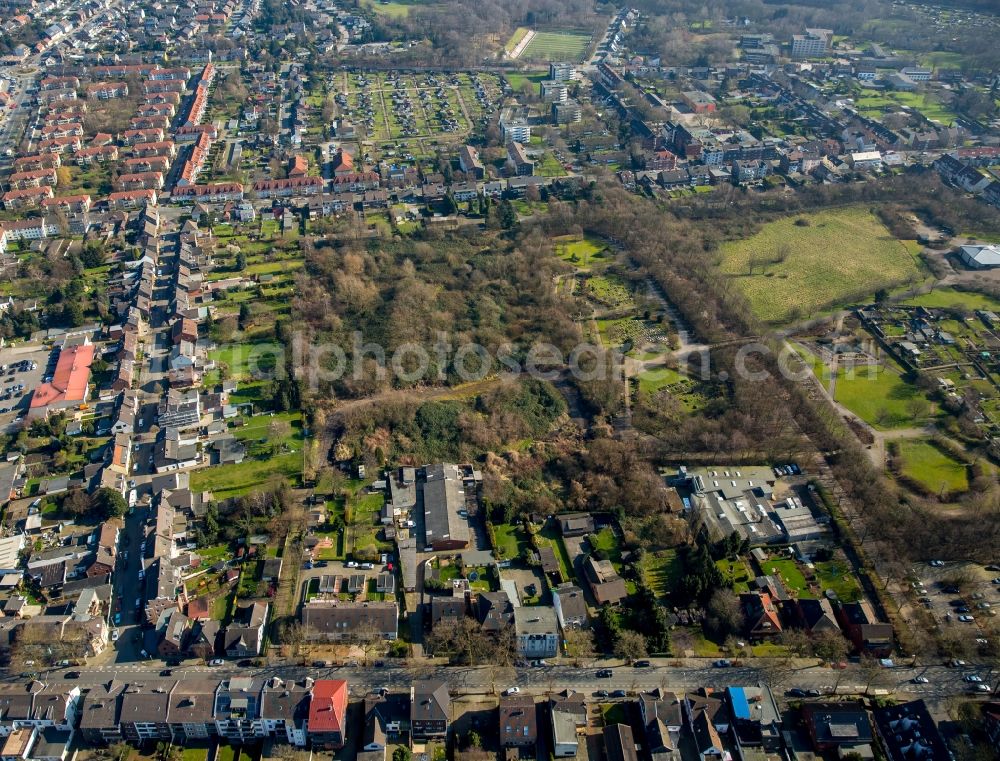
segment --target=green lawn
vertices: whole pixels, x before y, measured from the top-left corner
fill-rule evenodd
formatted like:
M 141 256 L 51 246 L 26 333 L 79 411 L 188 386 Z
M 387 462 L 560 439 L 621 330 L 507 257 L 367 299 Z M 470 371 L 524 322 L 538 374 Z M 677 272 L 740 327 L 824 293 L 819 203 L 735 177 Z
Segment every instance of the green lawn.
M 208 748 L 188 747 L 184 747 L 182 753 L 182 761 L 206 761 L 208 754 Z
M 828 589 L 833 590 L 837 595 L 838 599 L 848 602 L 853 602 L 860 599 L 862 592 L 856 573 L 846 559 L 817 562 L 814 564 L 815 572 L 818 581 L 824 591 Z
M 676 384 L 685 378 L 676 370 L 665 367 L 647 368 L 637 376 L 639 384 L 639 388 L 642 393 L 653 394 L 661 389 Z
M 808 590 L 808 585 L 804 575 L 795 560 L 788 558 L 768 558 L 762 565 L 764 571 L 769 575 L 776 574 L 782 580 L 789 592 L 795 592 L 801 595 Z
M 930 308 L 944 308 L 961 309 L 971 312 L 976 310 L 993 311 L 1000 311 L 1000 301 L 982 293 L 957 290 L 953 288 L 938 288 L 927 293 L 905 300 L 902 304 Z
M 292 452 L 271 457 L 265 460 L 246 460 L 242 463 L 200 469 L 192 472 L 190 478 L 191 488 L 196 491 L 210 490 L 216 499 L 222 499 L 234 497 L 262 488 L 272 479 L 278 477 L 295 482 L 302 472 L 302 452 Z
M 904 106 L 918 111 L 927 119 L 938 122 L 946 126 L 952 124 L 956 117 L 953 112 L 929 95 L 916 92 L 884 92 L 873 90 L 863 90 L 860 97 L 855 98 L 855 104 L 858 110 L 862 115 L 874 118 L 879 118 L 887 111 L 897 111 Z
M 494 532 L 496 539 L 497 547 L 497 551 L 503 558 L 510 559 L 515 559 L 519 558 L 523 549 L 529 546 L 527 538 L 520 526 L 508 524 L 494 524 Z
M 521 58 L 527 60 L 560 61 L 580 62 L 583 58 L 591 41 L 591 36 L 584 34 L 557 32 L 537 32 L 522 53 Z
M 253 346 L 246 344 L 230 344 L 208 352 L 208 358 L 219 364 L 225 364 L 228 368 L 228 377 L 237 380 L 243 380 L 258 377 L 263 374 L 268 374 L 273 371 L 276 364 L 277 347 L 273 345 Z
M 720 270 L 731 278 L 748 299 L 755 314 L 765 322 L 780 323 L 808 317 L 828 308 L 867 298 L 877 289 L 920 279 L 921 270 L 917 260 L 902 242 L 892 237 L 886 228 L 868 209 L 859 206 L 786 217 L 767 224 L 756 234 L 748 238 L 722 244 Z M 795 224 L 802 219 L 806 225 Z
M 593 263 L 601 263 L 607 261 L 610 257 L 605 253 L 606 247 L 600 239 L 587 237 L 577 238 L 567 236 L 555 239 L 555 253 L 559 258 L 572 264 L 579 270 L 588 270 Z
M 566 175 L 566 171 L 552 153 L 546 151 L 542 159 L 536 166 L 538 174 L 544 177 L 560 177 Z
M 519 73 L 513 72 L 503 74 L 512 90 L 518 93 L 522 92 L 525 83 L 529 84 L 533 92 L 537 95 L 539 83 L 548 78 L 548 71 L 533 73 Z
M 656 552 L 647 552 L 643 555 L 641 563 L 641 571 L 644 582 L 659 598 L 667 597 L 672 591 L 681 574 L 682 569 L 678 560 L 675 550 L 664 550 Z
M 427 3 L 423 3 L 418 0 L 393 0 L 388 2 L 384 0 L 361 0 L 361 5 L 368 8 L 381 15 L 387 16 L 391 18 L 404 18 L 409 15 L 411 8 L 415 5 L 430 5 Z
M 899 442 L 901 469 L 903 474 L 919 482 L 934 493 L 947 492 L 963 492 L 969 489 L 968 469 L 965 465 L 946 454 L 927 440 L 904 440 Z
M 903 379 L 898 366 L 892 364 L 853 368 L 852 377 L 845 375 L 843 369 L 839 369 L 835 389 L 835 399 L 871 425 L 882 430 L 890 430 L 894 428 L 918 426 L 924 423 L 925 419 L 915 419 L 910 406 L 919 404 L 916 400 L 926 401 L 926 397 L 915 385 Z M 927 402 L 924 407 L 929 411 L 932 406 Z
M 740 594 L 749 591 L 749 584 L 753 579 L 753 575 L 745 562 L 741 559 L 732 560 L 725 558 L 715 562 L 725 579 L 732 584 L 734 592 Z

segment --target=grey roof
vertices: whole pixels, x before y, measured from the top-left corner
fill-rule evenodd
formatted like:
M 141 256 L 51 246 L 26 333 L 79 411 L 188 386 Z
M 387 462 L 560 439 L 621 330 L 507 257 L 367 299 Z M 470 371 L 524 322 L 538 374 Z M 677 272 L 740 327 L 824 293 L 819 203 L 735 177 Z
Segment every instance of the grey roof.
M 418 680 L 413 683 L 411 690 L 411 704 L 410 715 L 411 721 L 449 721 L 451 700 L 446 683 L 441 680 Z
M 429 543 L 445 539 L 469 543 L 470 531 L 468 521 L 457 514 L 459 510 L 464 509 L 465 501 L 462 491 L 462 474 L 455 464 L 435 464 L 425 467 L 426 481 L 423 485 L 423 505 L 426 537 Z

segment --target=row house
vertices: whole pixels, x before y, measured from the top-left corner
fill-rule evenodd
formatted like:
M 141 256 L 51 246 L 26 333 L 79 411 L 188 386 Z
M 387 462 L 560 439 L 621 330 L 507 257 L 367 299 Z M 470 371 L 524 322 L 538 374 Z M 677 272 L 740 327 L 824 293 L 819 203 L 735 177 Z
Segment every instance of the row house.
M 147 204 L 156 205 L 158 197 L 156 191 L 152 189 L 142 189 L 144 190 L 120 191 L 111 193 L 108 197 L 108 207 L 113 210 L 127 210 L 140 208 Z
M 99 82 L 87 86 L 86 91 L 87 97 L 99 100 L 104 100 L 126 98 L 129 94 L 129 90 L 127 84 L 122 80 L 117 82 Z
M 173 159 L 176 155 L 176 146 L 173 141 L 166 140 L 147 142 L 137 143 L 132 147 L 131 156 L 143 158 L 154 156 L 167 156 Z
M 138 172 L 119 175 L 115 183 L 116 190 L 162 189 L 164 184 L 163 175 L 161 172 Z
M 161 117 L 172 118 L 175 114 L 175 109 L 173 104 L 169 103 L 156 103 L 152 104 L 146 104 L 139 107 L 135 114 L 140 117 Z
M 149 95 L 170 92 L 183 93 L 186 89 L 186 85 L 185 81 L 177 80 L 162 80 L 160 81 L 148 81 L 143 84 L 143 95 Z
M 175 131 L 175 138 L 180 142 L 189 142 L 197 140 L 201 135 L 206 134 L 213 142 L 217 137 L 217 130 L 215 126 L 211 124 L 184 124 Z
M 91 208 L 91 196 L 87 194 L 78 194 L 80 195 L 58 196 L 51 198 L 43 199 L 41 206 L 47 211 L 54 211 L 58 210 L 72 214 L 89 212 Z
M 66 88 L 40 92 L 38 96 L 39 101 L 47 105 L 60 102 L 75 101 L 78 99 L 77 90 L 74 88 Z
M 334 192 L 341 192 L 345 191 L 354 192 L 362 192 L 368 190 L 377 190 L 380 186 L 380 182 L 379 175 L 374 172 L 359 172 L 334 177 L 332 181 Z
M 66 89 L 78 89 L 80 86 L 80 81 L 78 77 L 74 76 L 62 76 L 60 77 L 45 77 L 40 82 L 40 89 L 45 92 Z
M 8 185 L 12 188 L 19 189 L 38 188 L 44 186 L 49 186 L 54 187 L 57 181 L 55 169 L 40 169 L 13 173 L 8 177 Z
M 235 677 L 226 679 L 195 678 L 153 687 L 141 684 L 124 685 L 115 681 L 93 688 L 81 703 L 79 729 L 84 741 L 92 745 L 106 745 L 125 740 L 137 745 L 152 741 L 168 741 L 180 744 L 203 742 L 216 738 L 236 743 L 255 742 L 269 739 L 304 748 L 309 742 L 308 726 L 312 703 L 317 702 L 320 725 L 327 716 L 325 695 L 329 690 L 308 678 L 299 681 Z M 342 711 L 340 715 L 342 738 L 345 715 Z
M 55 125 L 64 125 L 74 123 L 81 123 L 86 113 L 78 109 L 68 109 L 55 113 L 51 113 L 47 114 L 44 121 L 46 126 Z
M 40 187 L 12 189 L 3 194 L 2 199 L 5 210 L 12 211 L 21 211 L 39 207 L 42 201 L 53 196 L 53 190 L 49 185 Z
M 74 152 L 79 151 L 82 146 L 82 140 L 80 136 L 64 136 L 45 139 L 41 140 L 37 146 L 39 151 L 46 152 L 63 153 L 67 151 Z
M 75 122 L 70 122 L 63 124 L 53 124 L 42 127 L 40 133 L 43 138 L 54 138 L 72 136 L 77 136 L 82 137 L 84 133 L 82 124 Z
M 151 82 L 162 81 L 180 81 L 185 84 L 190 77 L 190 70 L 185 67 L 176 67 L 174 68 L 156 68 L 150 69 L 147 77 Z
M 109 78 L 124 78 L 130 75 L 142 77 L 148 77 L 150 72 L 157 67 L 153 64 L 134 64 L 130 65 L 111 65 L 97 66 L 90 70 L 93 77 L 102 79 Z
M 173 191 L 172 196 L 176 199 L 206 202 L 238 201 L 243 199 L 244 191 L 242 184 L 234 182 L 225 182 L 200 185 L 194 184 L 178 187 Z
M 93 146 L 79 150 L 72 154 L 72 160 L 76 165 L 84 167 L 99 163 L 113 162 L 118 160 L 119 152 L 118 147 L 113 145 L 104 145 L 102 146 Z
M 196 89 L 185 122 L 185 126 L 192 126 L 199 125 L 204 115 L 208 101 L 208 88 L 200 85 Z
M 130 119 L 128 127 L 131 130 L 158 129 L 166 131 L 170 125 L 170 118 L 163 116 L 154 116 L 150 117 L 134 117 Z
M 179 106 L 181 101 L 181 97 L 180 93 L 174 92 L 166 92 L 162 93 L 156 93 L 145 96 L 143 100 L 143 105 L 169 104 L 175 107 Z
M 61 159 L 59 154 L 55 153 L 44 153 L 25 156 L 15 159 L 13 165 L 15 172 L 28 171 L 42 169 L 53 169 L 58 168 L 61 164 Z
M 123 163 L 124 171 L 129 172 L 165 172 L 169 169 L 170 163 L 170 159 L 166 156 L 151 156 L 149 157 L 134 157 L 126 159 Z
M 79 121 L 88 110 L 88 106 L 86 102 L 82 101 L 75 101 L 71 102 L 58 102 L 47 105 L 47 116 L 57 116 L 76 115 Z
M 11 221 L 3 223 L 7 241 L 12 242 L 20 240 L 38 240 L 58 235 L 59 228 L 54 219 L 43 217 Z
M 316 195 L 322 192 L 324 184 L 323 178 L 318 177 L 301 177 L 295 178 L 268 180 L 261 180 L 254 183 L 253 190 L 261 199 L 281 197 Z
M 126 130 L 121 137 L 122 142 L 126 145 L 132 145 L 144 143 L 164 142 L 164 131 L 161 129 L 143 129 L 141 130 Z
M 8 737 L 12 731 L 28 728 L 42 729 L 51 728 L 64 731 L 72 731 L 81 698 L 81 690 L 78 686 L 68 687 L 34 680 L 27 683 L 12 682 L 0 684 L 0 704 L 3 708 L 0 724 L 0 737 Z

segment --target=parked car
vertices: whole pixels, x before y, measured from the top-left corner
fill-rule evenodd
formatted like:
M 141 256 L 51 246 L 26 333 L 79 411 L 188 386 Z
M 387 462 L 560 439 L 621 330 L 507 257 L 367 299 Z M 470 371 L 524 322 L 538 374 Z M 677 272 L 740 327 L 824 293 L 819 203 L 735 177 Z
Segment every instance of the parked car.
M 975 674 L 968 674 L 963 677 L 964 681 L 971 683 L 977 684 L 983 682 L 982 678 Z
M 513 686 L 506 689 L 503 694 L 507 696 L 518 694 L 520 692 L 520 688 L 516 686 Z
M 976 619 L 970 615 L 958 615 L 958 621 L 965 623 L 973 623 Z
M 68 671 L 63 675 L 65 679 L 77 679 L 81 677 L 81 672 L 77 671 Z
M 912 679 L 912 683 L 919 684 L 929 684 L 929 679 L 924 676 L 917 676 Z
M 730 660 L 726 659 L 719 659 L 713 662 L 713 666 L 719 668 L 723 668 L 731 666 Z
M 650 661 L 644 659 L 642 660 L 638 660 L 634 662 L 633 666 L 637 668 L 650 667 L 651 665 Z
M 627 691 L 623 689 L 617 689 L 611 692 L 611 697 L 618 698 L 623 698 L 627 697 Z
M 209 666 L 220 666 L 224 663 L 223 659 L 219 658 L 214 658 L 216 659 L 211 659 L 208 663 Z
M 613 674 L 612 669 L 601 669 L 596 672 L 596 678 L 611 678 Z

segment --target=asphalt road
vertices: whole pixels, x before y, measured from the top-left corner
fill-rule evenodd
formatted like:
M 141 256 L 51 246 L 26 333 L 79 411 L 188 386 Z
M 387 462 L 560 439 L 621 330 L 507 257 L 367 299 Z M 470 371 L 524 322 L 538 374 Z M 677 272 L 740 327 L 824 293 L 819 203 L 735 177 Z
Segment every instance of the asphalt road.
M 479 667 L 472 668 L 426 665 L 410 667 L 393 666 L 391 660 L 382 668 L 358 666 L 317 668 L 294 665 L 240 668 L 232 661 L 216 668 L 200 664 L 172 668 L 169 676 L 161 676 L 162 661 L 143 661 L 80 669 L 80 676 L 70 681 L 82 688 L 95 686 L 116 679 L 148 686 L 213 675 L 220 677 L 251 674 L 265 678 L 273 676 L 289 679 L 306 677 L 347 679 L 353 693 L 360 694 L 381 686 L 406 684 L 417 678 L 438 678 L 446 681 L 453 692 L 491 694 L 516 685 L 523 692 L 536 695 L 569 689 L 590 694 L 598 690 L 626 690 L 631 694 L 656 688 L 679 692 L 705 687 L 720 689 L 730 685 L 768 684 L 780 698 L 788 688 L 814 689 L 826 694 L 864 693 L 868 676 L 855 667 L 839 672 L 826 667 L 804 666 L 780 673 L 755 665 L 741 665 L 728 668 L 715 668 L 699 664 L 637 668 L 625 666 L 613 667 L 611 678 L 598 678 L 596 674 L 600 664 L 588 667 L 564 665 L 523 669 Z M 987 669 L 960 670 L 937 666 L 923 668 L 892 668 L 879 671 L 868 688 L 871 694 L 895 693 L 902 700 L 922 698 L 932 705 L 940 704 L 955 694 L 973 694 L 963 678 L 967 673 L 978 673 L 986 680 L 989 676 Z M 52 681 L 65 678 L 65 668 L 46 672 Z M 917 675 L 926 676 L 929 684 L 916 684 L 911 681 Z

